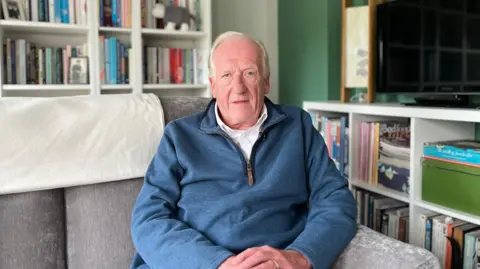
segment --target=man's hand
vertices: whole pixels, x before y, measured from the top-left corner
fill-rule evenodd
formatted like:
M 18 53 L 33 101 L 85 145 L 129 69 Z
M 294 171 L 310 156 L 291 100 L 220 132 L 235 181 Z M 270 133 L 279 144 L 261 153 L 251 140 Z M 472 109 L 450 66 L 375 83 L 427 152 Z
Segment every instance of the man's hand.
M 218 269 L 235 269 L 238 267 L 233 266 L 233 263 L 232 263 L 236 256 L 232 256 L 230 257 L 223 262 Z
M 218 269 L 310 269 L 312 268 L 310 263 L 306 257 L 297 251 L 291 250 L 284 251 L 267 246 L 258 247 L 250 248 L 244 251 L 230 260 L 230 257 L 226 262 L 226 267 L 221 267 Z

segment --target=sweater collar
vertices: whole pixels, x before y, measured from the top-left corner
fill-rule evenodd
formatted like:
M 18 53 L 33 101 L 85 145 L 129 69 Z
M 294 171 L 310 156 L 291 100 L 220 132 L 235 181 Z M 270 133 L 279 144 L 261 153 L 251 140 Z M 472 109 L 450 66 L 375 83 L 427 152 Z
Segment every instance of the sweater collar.
M 216 132 L 222 130 L 217 122 L 215 108 L 216 110 L 216 99 L 212 99 L 209 103 L 203 114 L 202 119 L 200 123 L 200 130 L 207 132 Z M 268 115 L 261 129 L 263 130 L 287 117 L 282 111 L 280 111 L 272 101 L 265 96 L 265 107 Z

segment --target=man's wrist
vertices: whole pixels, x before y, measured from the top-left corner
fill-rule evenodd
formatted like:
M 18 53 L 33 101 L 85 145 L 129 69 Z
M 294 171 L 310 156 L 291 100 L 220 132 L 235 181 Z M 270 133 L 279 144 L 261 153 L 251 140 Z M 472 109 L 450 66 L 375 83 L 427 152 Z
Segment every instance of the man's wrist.
M 305 268 L 312 269 L 312 265 L 309 260 L 305 255 L 298 251 L 294 250 L 288 250 L 286 251 L 292 253 L 295 258 L 295 263 L 304 267 Z

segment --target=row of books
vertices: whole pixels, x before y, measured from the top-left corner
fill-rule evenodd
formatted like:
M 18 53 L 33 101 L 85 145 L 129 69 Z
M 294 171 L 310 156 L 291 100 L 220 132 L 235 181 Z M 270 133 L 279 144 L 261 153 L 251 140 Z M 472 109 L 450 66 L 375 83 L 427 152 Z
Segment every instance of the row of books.
M 69 84 L 69 69 L 71 57 L 88 57 L 88 47 L 86 44 L 82 46 L 74 46 L 68 45 L 65 47 L 47 47 L 41 46 L 28 42 L 24 39 L 6 39 L 3 51 L 3 63 L 5 67 L 2 74 L 7 84 Z M 88 72 L 88 68 L 78 71 L 83 73 Z
M 9 12 L 9 17 L 21 20 L 40 22 L 63 23 L 69 24 L 86 25 L 87 23 L 87 0 L 21 0 L 17 1 L 5 1 L 10 5 L 16 5 L 20 12 Z
M 421 246 L 430 251 L 438 258 L 443 268 L 448 269 L 462 268 L 467 269 L 480 268 L 480 225 L 473 224 L 444 215 L 429 211 L 426 211 L 420 214 L 419 225 L 419 233 Z
M 328 149 L 329 155 L 336 165 L 342 176 L 348 179 L 348 151 L 349 135 L 348 118 L 347 116 L 331 117 L 324 116 L 311 113 L 313 123 L 314 127 L 318 130 L 324 139 L 326 146 Z
M 409 205 L 406 203 L 358 188 L 355 188 L 353 192 L 354 197 L 357 202 L 357 222 L 374 230 L 384 234 L 390 237 L 404 242 L 409 243 Z
M 193 31 L 200 31 L 201 27 L 201 0 L 159 0 L 155 1 L 149 0 L 141 0 L 141 24 L 142 28 L 152 28 L 163 29 L 165 25 L 162 19 L 158 19 L 153 16 L 152 12 L 154 8 L 156 2 L 162 2 L 165 6 L 172 5 L 187 8 L 192 17 L 190 20 L 189 28 Z M 116 1 L 114 0 L 108 0 L 111 1 Z M 103 1 L 109 1 L 105 0 Z
M 130 28 L 132 27 L 132 0 L 99 0 L 99 10 L 100 26 Z M 154 2 L 152 0 L 148 2 Z
M 100 60 L 99 64 L 100 70 L 100 80 L 102 84 L 109 84 L 113 85 L 118 84 L 129 84 L 131 75 L 133 72 L 134 64 L 131 60 L 133 51 L 129 46 L 118 39 L 114 37 L 111 37 L 99 36 L 100 55 L 99 53 Z
M 144 62 L 144 83 L 151 84 L 171 84 L 194 84 L 203 83 L 203 71 L 202 56 L 196 48 L 190 49 L 180 48 L 144 46 Z
M 375 185 L 380 185 L 401 192 L 409 193 L 410 185 L 409 181 L 410 175 L 410 123 L 406 120 L 384 120 L 380 121 L 365 121 L 360 123 L 360 143 L 357 161 L 358 180 Z
M 413 244 L 431 251 L 440 261 L 442 268 L 447 269 L 455 269 L 459 268 L 468 269 L 475 269 L 480 268 L 480 225 L 469 223 L 465 221 L 456 219 L 446 215 L 426 210 L 422 211 L 415 220 L 409 214 L 409 204 L 358 188 L 354 188 L 353 194 L 357 203 L 357 222 L 385 235 L 400 241 Z M 417 230 L 411 243 L 409 239 L 409 230 L 414 221 Z

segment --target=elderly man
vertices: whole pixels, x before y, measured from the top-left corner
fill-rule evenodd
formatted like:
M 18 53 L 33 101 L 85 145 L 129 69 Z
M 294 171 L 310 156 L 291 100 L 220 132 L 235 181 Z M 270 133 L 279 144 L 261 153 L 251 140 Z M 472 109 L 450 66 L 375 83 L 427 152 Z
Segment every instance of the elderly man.
M 297 107 L 273 104 L 265 95 L 270 91 L 268 55 L 262 44 L 240 33 L 228 32 L 218 37 L 213 46 L 210 57 L 210 80 L 213 98 L 204 112 L 173 121 L 166 126 L 159 148 L 150 165 L 134 208 L 131 231 L 137 252 L 130 268 L 201 269 L 285 269 L 330 268 L 356 233 L 356 204 L 344 178 L 339 173 L 329 156 L 323 139 L 313 126 L 309 114 Z

